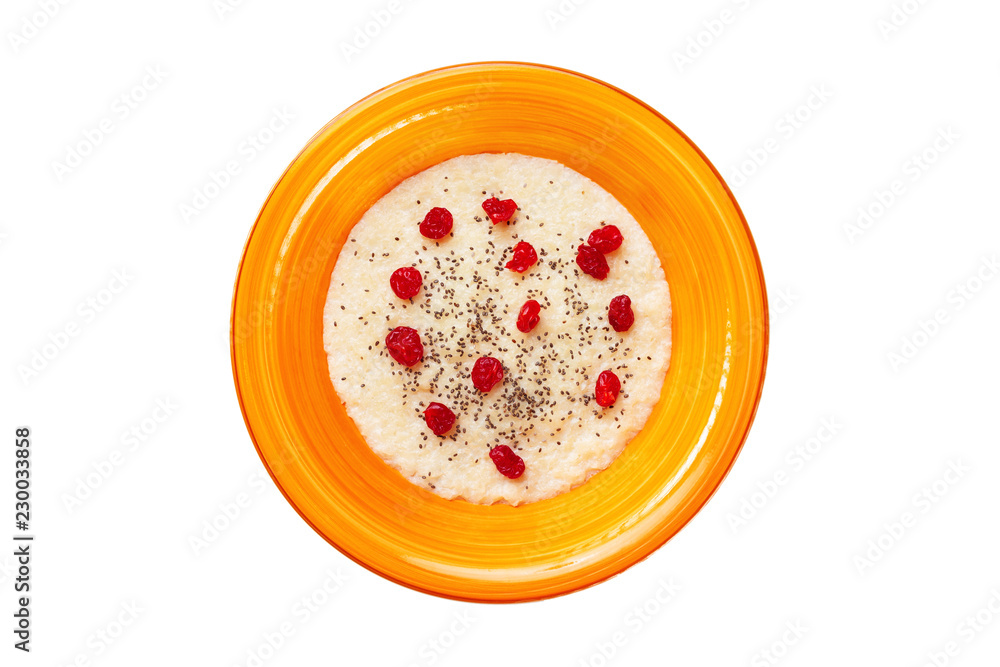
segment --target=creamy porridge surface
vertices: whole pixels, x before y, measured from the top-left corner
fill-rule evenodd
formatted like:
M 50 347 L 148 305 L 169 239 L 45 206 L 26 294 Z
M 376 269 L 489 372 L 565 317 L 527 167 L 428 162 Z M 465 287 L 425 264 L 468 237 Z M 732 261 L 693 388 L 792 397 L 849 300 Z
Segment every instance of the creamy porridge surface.
M 663 269 L 649 239 L 626 209 L 593 181 L 554 161 L 514 154 L 481 154 L 456 157 L 408 178 L 372 206 L 351 231 L 334 268 L 324 314 L 324 342 L 333 386 L 371 449 L 409 480 L 443 497 L 484 504 L 533 502 L 567 492 L 609 466 L 644 424 L 660 395 L 671 352 L 670 296 Z M 610 270 L 603 282 L 582 272 L 576 261 L 578 247 L 603 224 L 617 226 L 624 240 L 620 248 L 604 255 Z M 416 329 L 423 347 L 423 360 L 407 368 L 386 351 L 386 335 L 399 325 Z M 497 358 L 503 365 L 504 379 L 485 394 L 472 385 L 472 365 L 482 356 Z M 454 218 L 451 233 L 438 240 L 423 237 L 418 226 L 435 206 L 448 209 Z M 399 298 L 390 287 L 390 276 L 400 267 L 415 267 L 422 275 L 422 288 L 410 299 Z M 635 320 L 628 331 L 616 332 L 608 323 L 608 305 L 616 295 L 629 295 Z M 491 459 L 490 449 L 506 444 L 524 461 L 524 473 L 514 480 L 504 476 Z M 434 435 L 423 415 L 431 402 L 443 403 L 458 417 L 444 436 Z M 595 401 L 595 381 L 604 370 L 612 370 L 622 383 L 619 396 L 609 408 Z M 493 196 L 516 201 L 518 208 L 508 222 L 493 224 L 481 204 Z M 537 251 L 537 263 L 522 274 L 506 268 L 515 245 L 525 240 Z M 519 311 L 531 299 L 540 303 L 539 323 L 528 334 L 517 330 Z

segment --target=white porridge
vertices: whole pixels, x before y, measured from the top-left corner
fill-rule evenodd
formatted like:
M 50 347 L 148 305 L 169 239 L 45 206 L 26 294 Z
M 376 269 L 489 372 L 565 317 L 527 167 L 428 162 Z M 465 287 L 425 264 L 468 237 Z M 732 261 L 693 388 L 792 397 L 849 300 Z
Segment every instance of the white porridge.
M 406 180 L 373 205 L 351 231 L 334 268 L 324 313 L 324 342 L 333 386 L 370 448 L 407 479 L 443 497 L 485 504 L 505 502 L 515 505 L 545 499 L 570 490 L 609 466 L 644 424 L 660 395 L 671 352 L 671 312 L 668 286 L 659 259 L 641 227 L 619 202 L 588 178 L 554 161 L 514 154 L 483 154 L 454 157 Z M 576 258 L 581 252 L 589 273 L 584 273 Z

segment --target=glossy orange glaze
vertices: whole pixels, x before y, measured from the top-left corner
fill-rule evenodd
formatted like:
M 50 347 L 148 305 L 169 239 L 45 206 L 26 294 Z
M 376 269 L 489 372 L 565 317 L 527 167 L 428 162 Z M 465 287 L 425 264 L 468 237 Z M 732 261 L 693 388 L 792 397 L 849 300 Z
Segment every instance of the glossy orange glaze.
M 391 85 L 354 105 L 324 127 L 296 158 L 272 190 L 248 239 L 234 289 L 231 338 L 234 378 L 246 423 L 260 456 L 287 499 L 315 530 L 343 553 L 374 572 L 414 589 L 452 598 L 501 602 L 537 599 L 567 593 L 608 578 L 644 558 L 674 535 L 707 501 L 734 462 L 750 427 L 760 396 L 767 356 L 768 320 L 764 280 L 750 232 L 729 190 L 701 152 L 671 123 L 638 100 L 596 79 L 554 68 L 522 63 L 479 63 L 436 70 Z M 367 447 L 332 387 L 323 345 L 323 311 L 333 265 L 350 229 L 373 203 L 406 177 L 451 157 L 482 152 L 515 152 L 556 160 L 590 177 L 617 198 L 643 226 L 663 262 L 673 304 L 673 352 L 660 399 L 644 428 L 611 466 L 568 494 L 516 508 L 445 500 L 408 482 Z

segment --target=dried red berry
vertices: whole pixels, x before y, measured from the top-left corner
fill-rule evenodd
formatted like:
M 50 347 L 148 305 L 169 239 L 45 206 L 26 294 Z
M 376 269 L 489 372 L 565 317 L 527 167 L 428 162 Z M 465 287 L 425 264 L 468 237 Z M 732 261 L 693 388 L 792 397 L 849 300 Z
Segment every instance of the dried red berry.
M 399 298 L 408 299 L 416 295 L 420 290 L 422 283 L 422 276 L 419 270 L 413 267 L 402 267 L 393 272 L 390 277 L 390 285 L 393 291 Z
M 453 215 L 445 208 L 439 207 L 435 207 L 428 212 L 419 227 L 420 233 L 424 236 L 431 239 L 439 239 L 444 237 L 451 232 L 453 224 Z
M 588 245 L 580 245 L 578 251 L 576 261 L 582 271 L 587 274 L 599 280 L 604 280 L 607 276 L 609 271 L 609 267 L 607 262 L 603 255 L 596 249 Z
M 595 230 L 588 236 L 588 244 L 600 252 L 606 254 L 618 249 L 624 240 L 619 229 L 613 225 L 606 225 Z
M 511 260 L 505 265 L 507 269 L 518 272 L 524 272 L 537 262 L 537 253 L 531 244 L 523 241 L 515 245 Z
M 617 399 L 621 386 L 618 377 L 611 370 L 606 370 L 601 373 L 598 378 L 596 384 L 595 398 L 598 404 L 603 407 L 608 407 L 614 404 Z
M 508 221 L 517 209 L 517 204 L 513 199 L 500 200 L 494 196 L 482 202 L 482 207 L 487 213 L 494 224 Z
M 418 333 L 415 329 L 404 326 L 395 327 L 386 337 L 385 342 L 386 347 L 393 359 L 399 363 L 409 367 L 421 361 L 423 357 L 423 346 Z
M 518 455 L 507 445 L 497 445 L 490 450 L 490 457 L 499 472 L 510 479 L 517 479 L 525 472 L 525 465 L 523 459 Z
M 484 393 L 488 392 L 498 383 L 503 380 L 504 374 L 501 362 L 495 358 L 487 356 L 480 358 L 476 361 L 472 370 L 472 380 L 475 387 L 480 391 Z
M 446 434 L 452 427 L 456 420 L 455 414 L 446 406 L 437 402 L 431 402 L 426 409 L 424 413 L 425 422 L 434 434 L 441 436 Z
M 517 327 L 521 332 L 526 333 L 530 332 L 540 321 L 540 305 L 538 301 L 534 300 L 527 300 L 520 310 L 517 321 Z
M 633 324 L 635 319 L 633 311 L 631 307 L 631 299 L 626 295 L 620 295 L 613 298 L 609 304 L 608 319 L 609 322 L 616 332 L 623 332 L 628 331 Z

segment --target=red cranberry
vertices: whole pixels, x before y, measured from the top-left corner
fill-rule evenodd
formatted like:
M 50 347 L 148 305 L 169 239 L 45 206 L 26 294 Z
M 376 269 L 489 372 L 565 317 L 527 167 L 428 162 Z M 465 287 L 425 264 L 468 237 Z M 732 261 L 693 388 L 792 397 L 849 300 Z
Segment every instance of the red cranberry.
M 399 298 L 408 299 L 416 295 L 420 290 L 422 283 L 422 276 L 419 270 L 413 267 L 402 267 L 393 272 L 390 277 L 390 285 L 393 291 Z
M 633 324 L 635 319 L 633 311 L 631 307 L 631 299 L 626 295 L 620 295 L 613 298 L 609 304 L 608 319 L 609 322 L 616 332 L 624 332 L 629 330 Z
M 520 310 L 517 321 L 517 327 L 521 332 L 526 333 L 530 332 L 540 322 L 540 305 L 538 301 L 534 300 L 527 300 Z
M 517 204 L 513 199 L 500 200 L 494 196 L 482 202 L 482 207 L 487 213 L 494 224 L 508 221 L 517 209 Z
M 424 417 L 427 425 L 435 435 L 444 436 L 452 427 L 456 420 L 455 414 L 446 406 L 437 402 L 431 402 L 426 409 L 424 413 Z
M 476 361 L 472 370 L 472 381 L 475 387 L 480 391 L 487 394 L 496 384 L 502 381 L 504 376 L 502 364 L 498 359 L 487 356 L 480 358 Z
M 621 386 L 618 377 L 611 370 L 606 370 L 601 373 L 598 378 L 596 384 L 595 398 L 598 404 L 603 407 L 608 407 L 614 404 L 617 399 Z
M 613 225 L 606 225 L 595 230 L 588 236 L 588 244 L 602 253 L 606 254 L 618 249 L 624 240 L 619 229 Z
M 599 280 L 604 280 L 607 276 L 609 271 L 609 267 L 604 255 L 594 248 L 588 245 L 580 245 L 578 249 L 578 253 L 576 261 L 582 271 L 587 274 Z
M 523 241 L 515 245 L 513 252 L 512 259 L 505 265 L 507 269 L 517 272 L 524 272 L 537 262 L 537 253 L 531 244 Z
M 523 459 L 512 450 L 509 446 L 500 444 L 493 447 L 490 451 L 490 457 L 499 472 L 510 479 L 517 479 L 525 472 L 525 465 Z
M 440 207 L 435 207 L 428 212 L 419 227 L 420 233 L 424 236 L 431 239 L 441 239 L 451 232 L 453 224 L 453 217 L 448 209 Z
M 395 327 L 386 337 L 385 344 L 387 349 L 394 360 L 403 365 L 410 367 L 423 360 L 423 346 L 418 333 L 415 329 L 404 326 Z

